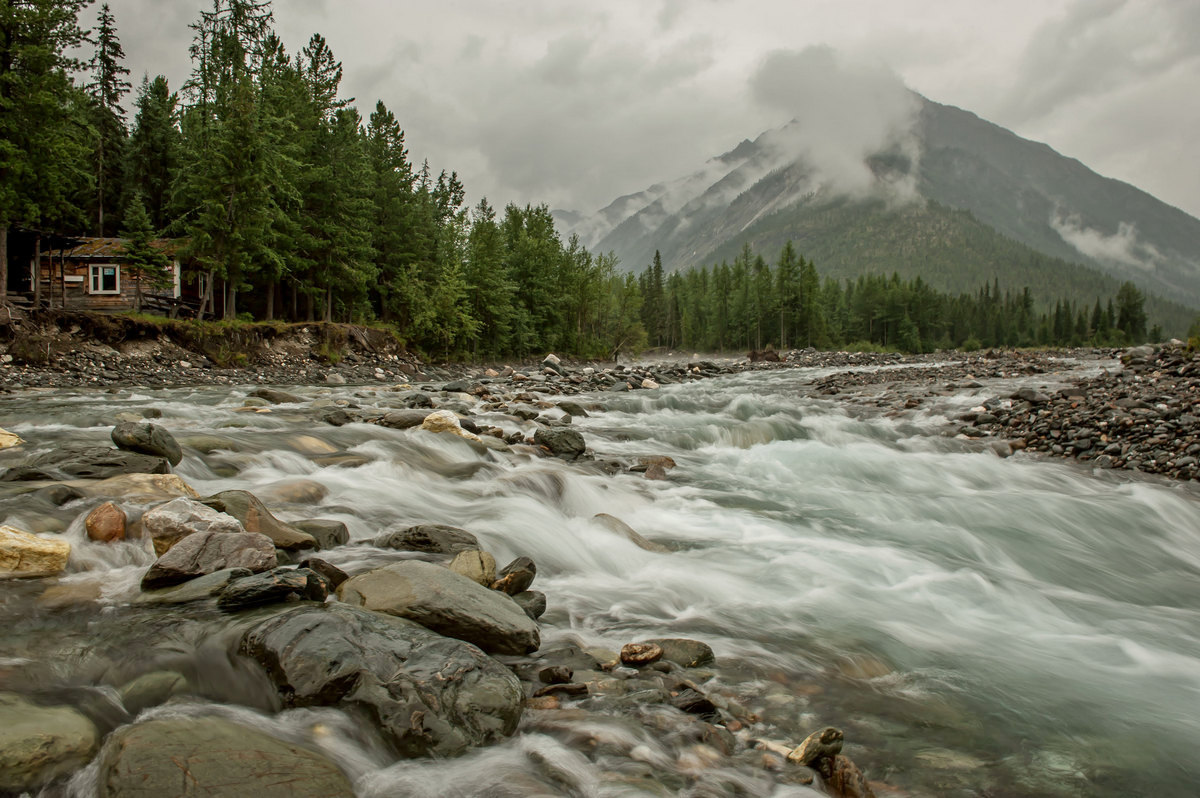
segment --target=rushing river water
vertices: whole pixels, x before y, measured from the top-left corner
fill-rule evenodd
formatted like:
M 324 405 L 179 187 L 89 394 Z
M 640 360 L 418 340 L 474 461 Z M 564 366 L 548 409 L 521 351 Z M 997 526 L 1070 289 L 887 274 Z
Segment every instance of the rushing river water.
M 104 442 L 119 410 L 155 407 L 186 450 L 177 472 L 203 495 L 235 487 L 257 492 L 299 477 L 328 490 L 317 505 L 278 505 L 280 518 L 326 517 L 344 521 L 357 542 L 396 521 L 451 524 L 472 531 L 501 562 L 531 555 L 551 607 L 542 620 L 543 648 L 567 641 L 613 649 L 642 637 L 691 637 L 707 641 L 719 655 L 716 674 L 760 720 L 751 734 L 792 743 L 825 724 L 845 729 L 848 752 L 885 795 L 1192 796 L 1200 789 L 1200 502 L 1182 485 L 1096 476 L 1076 465 L 988 455 L 965 441 L 933 435 L 946 414 L 988 397 L 988 389 L 947 398 L 943 407 L 892 418 L 851 412 L 834 401 L 806 398 L 800 387 L 813 373 L 779 369 L 655 390 L 590 396 L 605 409 L 574 421 L 599 459 L 669 454 L 678 464 L 665 481 L 483 450 L 451 437 L 358 424 L 336 428 L 314 423 L 306 407 L 286 404 L 269 413 L 238 412 L 246 391 L 229 388 L 23 394 L 6 398 L 3 426 L 27 439 L 26 453 L 78 442 Z M 66 584 L 97 584 L 101 605 L 48 609 L 36 599 L 45 585 L 6 583 L 0 605 L 3 661 L 45 670 L 44 686 L 67 691 L 105 683 L 142 660 L 203 662 L 218 709 L 287 738 L 315 740 L 351 774 L 362 796 L 614 795 L 689 794 L 810 795 L 805 788 L 781 785 L 746 759 L 702 762 L 641 724 L 603 715 L 532 713 L 512 740 L 449 762 L 396 762 L 336 710 L 296 710 L 274 715 L 254 676 L 223 656 L 237 620 L 195 607 L 149 616 L 127 606 L 152 556 L 133 543 L 93 545 L 81 533 L 86 504 L 32 510 L 11 484 L 0 489 L 0 516 L 12 525 L 65 534 L 76 546 Z M 365 409 L 389 406 L 384 389 L 297 388 L 306 398 L 345 399 Z M 349 572 L 365 570 L 389 556 L 371 546 L 345 546 L 322 555 Z M 645 551 L 591 520 L 600 511 L 617 516 L 670 553 Z M 632 762 L 656 775 L 659 791 L 611 777 Z M 479 420 L 515 431 L 533 424 L 486 413 Z M 74 782 L 79 795 L 89 791 L 87 770 Z M 185 704 L 152 712 L 202 711 Z

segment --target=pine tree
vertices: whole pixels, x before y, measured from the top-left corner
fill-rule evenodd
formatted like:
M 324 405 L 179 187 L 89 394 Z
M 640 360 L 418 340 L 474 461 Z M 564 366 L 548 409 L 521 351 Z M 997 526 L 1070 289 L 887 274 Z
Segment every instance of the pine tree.
M 95 153 L 95 214 L 97 235 L 105 236 L 105 212 L 119 208 L 123 154 L 127 138 L 126 113 L 121 101 L 132 87 L 126 78 L 130 71 L 121 63 L 125 55 L 116 32 L 115 21 L 107 3 L 101 6 L 96 33 L 94 54 L 90 63 L 93 79 L 88 88 L 94 103 Z
M 170 261 L 164 253 L 152 245 L 154 230 L 140 195 L 134 194 L 125 210 L 123 227 L 121 233 L 124 243 L 125 262 L 123 268 L 135 281 L 135 312 L 141 312 L 144 286 L 156 289 L 167 287 L 170 283 L 172 275 L 167 271 Z
M 140 194 L 152 225 L 159 230 L 165 229 L 170 221 L 170 208 L 171 186 L 176 177 L 180 157 L 181 135 L 178 124 L 178 96 L 170 91 L 166 78 L 160 75 L 151 80 L 143 79 L 136 101 L 137 111 L 126 151 L 126 188 L 130 194 Z

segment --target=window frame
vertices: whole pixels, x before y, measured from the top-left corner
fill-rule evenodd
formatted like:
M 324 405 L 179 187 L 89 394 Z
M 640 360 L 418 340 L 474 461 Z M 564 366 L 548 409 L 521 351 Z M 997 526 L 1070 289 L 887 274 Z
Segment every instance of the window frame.
M 88 293 L 95 295 L 121 295 L 121 273 L 120 264 L 114 263 L 97 263 L 89 265 Z M 105 276 L 103 270 L 109 268 L 114 270 L 113 280 L 114 288 L 109 289 L 103 288 Z

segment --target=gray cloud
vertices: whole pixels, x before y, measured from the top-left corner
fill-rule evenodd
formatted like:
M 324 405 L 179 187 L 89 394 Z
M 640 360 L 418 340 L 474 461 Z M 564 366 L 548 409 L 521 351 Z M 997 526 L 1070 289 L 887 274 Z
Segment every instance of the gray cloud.
M 1088 257 L 1110 261 L 1151 271 L 1164 260 L 1161 254 L 1155 247 L 1140 241 L 1135 224 L 1120 222 L 1116 233 L 1110 234 L 1085 226 L 1079 216 L 1056 214 L 1051 217 L 1050 224 L 1063 240 Z
M 825 45 L 797 51 L 776 51 L 768 55 L 750 83 L 754 96 L 762 103 L 790 114 L 796 121 L 786 129 L 786 135 L 773 137 L 785 157 L 793 154 L 785 150 L 795 148 L 795 155 L 804 155 L 836 191 L 859 196 L 882 187 L 865 159 L 886 150 L 898 149 L 914 161 L 919 158 L 919 145 L 914 130 L 919 108 L 917 99 L 894 72 L 881 65 L 851 61 Z M 901 195 L 911 196 L 915 188 L 910 181 L 892 186 Z

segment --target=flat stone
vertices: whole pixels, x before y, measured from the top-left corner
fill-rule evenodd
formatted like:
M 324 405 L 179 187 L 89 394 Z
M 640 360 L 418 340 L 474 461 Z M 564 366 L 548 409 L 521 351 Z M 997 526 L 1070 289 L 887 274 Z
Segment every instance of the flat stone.
M 141 526 L 145 534 L 149 536 L 156 554 L 161 556 L 185 537 L 202 532 L 212 532 L 233 534 L 246 532 L 241 522 L 232 516 L 218 511 L 207 505 L 188 498 L 177 498 L 149 510 L 142 516 Z
M 119 499 L 132 504 L 146 504 L 158 501 L 166 501 L 176 498 L 199 498 L 199 494 L 179 476 L 174 474 L 127 474 L 96 481 L 72 485 L 90 497 Z
M 435 524 L 425 524 L 413 526 L 396 525 L 387 529 L 375 539 L 374 545 L 381 548 L 388 548 L 404 551 L 415 551 L 442 554 L 456 554 L 460 552 L 479 549 L 479 541 L 472 533 L 455 527 Z
M 134 604 L 161 604 L 165 605 L 180 604 L 207 599 L 219 594 L 232 580 L 249 575 L 253 572 L 246 568 L 228 568 L 195 578 L 176 586 L 143 592 L 132 600 Z
M 192 534 L 182 539 L 150 566 L 140 583 L 145 590 L 171 586 L 204 575 L 231 568 L 246 568 L 255 573 L 273 569 L 277 564 L 275 547 L 267 536 L 257 533 L 229 533 L 208 531 Z
M 509 654 L 525 654 L 536 650 L 541 643 L 536 623 L 510 598 L 496 591 L 490 590 L 444 567 L 416 560 L 406 560 L 353 577 L 338 588 L 338 597 L 348 604 L 412 620 L 438 633 L 472 643 L 490 653 Z
M 275 546 L 286 551 L 318 547 L 314 537 L 276 518 L 256 496 L 244 490 L 228 490 L 201 499 L 202 503 L 215 510 L 236 518 L 243 526 L 247 532 L 260 533 L 270 538 Z
M 18 794 L 35 791 L 51 781 L 74 772 L 89 762 L 96 751 L 100 736 L 94 725 L 83 715 L 73 708 L 62 706 L 38 706 L 13 693 L 0 693 L 0 792 Z
M 290 525 L 302 532 L 313 537 L 317 544 L 318 549 L 325 550 L 346 544 L 349 540 L 349 530 L 344 522 L 331 519 L 306 519 L 290 522 Z
M 114 426 L 111 436 L 114 445 L 123 450 L 164 458 L 173 466 L 179 464 L 182 459 L 182 451 L 177 441 L 168 431 L 157 425 L 147 422 L 121 422 Z

